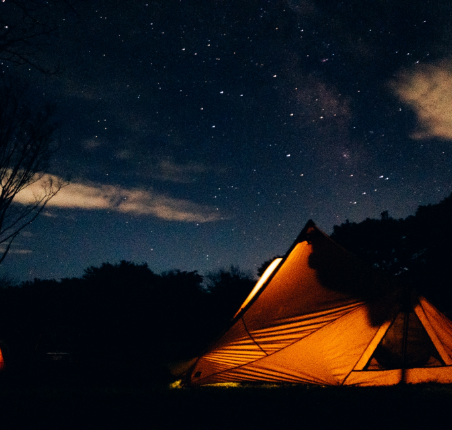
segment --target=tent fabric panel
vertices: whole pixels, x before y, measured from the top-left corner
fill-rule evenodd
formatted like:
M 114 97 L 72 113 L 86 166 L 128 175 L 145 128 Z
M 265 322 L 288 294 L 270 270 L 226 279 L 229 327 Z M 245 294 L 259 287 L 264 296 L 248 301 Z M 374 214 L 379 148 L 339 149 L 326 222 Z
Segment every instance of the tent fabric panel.
M 322 285 L 317 276 L 317 271 L 310 266 L 310 258 L 312 254 L 312 246 L 305 241 L 296 245 L 284 262 L 280 265 L 278 270 L 250 308 L 244 313 L 243 317 L 247 326 L 250 331 L 273 326 L 278 320 L 316 312 L 322 310 L 334 308 L 357 301 L 356 299 L 351 299 L 349 295 L 326 288 Z
M 250 332 L 255 342 L 268 354 L 274 353 L 284 347 L 311 334 L 337 319 L 357 308 L 360 304 L 353 304 L 336 309 L 304 316 L 300 316 L 297 322 L 295 318 L 291 318 L 289 324 L 281 324 L 271 327 Z
M 296 375 L 284 368 L 261 368 L 257 367 L 252 364 L 245 366 L 232 369 L 229 371 L 215 375 L 218 382 L 232 381 L 237 382 L 241 381 L 258 382 L 275 382 L 298 383 L 312 383 L 312 378 L 307 379 L 298 374 Z
M 248 331 L 245 326 L 241 318 L 236 320 L 234 324 L 209 348 L 209 351 L 215 350 L 227 345 L 231 343 L 244 342 L 244 343 L 249 342 L 253 342 L 249 335 Z
M 202 378 L 256 361 L 289 345 L 309 335 L 320 328 L 354 310 L 361 305 L 353 304 L 329 311 L 315 313 L 311 319 L 309 315 L 296 318 L 291 318 L 289 324 L 269 328 L 250 333 L 252 337 L 247 332 L 242 320 L 238 320 L 222 339 L 218 347 L 212 349 L 201 358 L 191 375 L 201 372 Z M 229 377 L 233 374 L 228 373 Z
M 203 378 L 220 372 L 229 369 L 231 366 L 227 364 L 221 364 L 200 358 L 196 364 L 194 369 L 191 374 L 191 379 L 193 382 L 194 375 L 202 375 Z
M 246 344 L 235 343 L 211 352 L 204 355 L 203 358 L 209 361 L 234 365 L 242 365 L 266 355 L 255 343 L 250 342 Z
M 406 383 L 410 383 L 414 384 L 431 382 L 446 383 L 452 383 L 452 366 L 440 366 L 442 367 L 428 368 L 415 368 L 402 370 L 402 369 L 375 371 L 353 371 L 344 383 L 344 385 L 366 386 L 387 385 L 394 385 L 400 383 L 402 380 Z
M 281 383 L 310 383 L 286 374 L 283 372 L 261 372 L 257 369 L 252 369 L 247 366 L 243 368 L 235 368 L 227 371 L 214 374 L 200 380 L 192 380 L 191 385 L 203 385 L 212 384 L 248 382 L 258 382 Z
M 270 381 L 275 381 L 310 384 L 325 385 L 337 385 L 337 381 L 329 377 L 325 374 L 321 372 L 317 372 L 313 371 L 313 366 L 306 366 L 288 367 L 286 362 L 281 361 L 283 360 L 273 360 L 270 366 L 260 360 L 252 363 L 245 367 L 234 369 L 232 372 L 243 375 L 252 376 L 257 380 L 258 376 L 261 380 Z
M 412 384 L 425 383 L 452 383 L 452 366 L 443 366 L 434 368 L 417 368 L 404 370 L 400 369 L 375 371 L 352 371 L 343 384 L 346 386 L 386 386 L 395 385 L 401 382 L 403 377 L 404 382 Z M 273 371 L 260 372 L 259 369 L 253 369 L 251 365 L 246 368 L 240 368 L 214 375 L 203 380 L 202 384 L 207 384 L 226 382 L 244 382 L 249 381 L 264 382 L 278 382 L 315 384 L 324 385 L 324 382 L 320 380 L 315 381 L 311 378 L 294 377 L 283 372 Z
M 285 318 L 281 318 L 275 321 L 274 326 L 283 325 L 288 325 L 293 324 L 298 325 L 302 321 L 310 322 L 314 319 L 322 319 L 322 318 L 330 320 L 334 319 L 333 316 L 337 317 L 342 316 L 339 314 L 344 314 L 364 304 L 363 301 L 356 301 L 349 304 L 342 306 L 337 306 L 334 308 L 318 311 L 307 314 L 298 315 L 293 317 Z M 258 329 L 258 331 L 272 330 L 273 326 L 271 327 Z
M 452 364 L 452 322 L 423 297 L 419 297 L 419 305 L 415 307 L 415 311 L 433 342 L 445 364 L 450 365 Z
M 443 367 L 425 368 L 417 368 L 409 369 L 405 370 L 404 380 L 408 383 L 425 383 L 429 382 L 448 383 L 452 383 L 452 366 L 441 366 Z
M 228 366 L 229 367 L 235 366 L 239 366 L 244 364 L 255 360 L 261 358 L 264 354 L 259 350 L 248 348 L 246 350 L 242 349 L 232 349 L 232 347 L 230 351 L 222 350 L 218 352 L 210 354 L 207 354 L 202 358 L 210 362 Z
M 218 346 L 203 355 L 198 361 L 191 373 L 192 377 L 198 373 L 204 378 L 210 375 L 238 366 L 251 362 L 266 355 L 253 340 L 249 335 L 241 319 L 240 318 L 218 343 Z
M 386 333 L 392 322 L 392 320 L 387 320 L 380 326 L 377 332 L 367 348 L 359 360 L 354 369 L 355 370 L 363 370 L 369 361 L 371 359 L 372 355 Z
M 402 376 L 402 369 L 393 369 L 395 370 L 373 371 L 353 371 L 347 378 L 342 385 L 353 386 L 384 386 L 395 385 L 401 382 Z
M 265 355 L 262 351 L 258 350 L 255 355 L 249 354 L 241 355 L 237 354 L 230 357 L 225 356 L 223 357 L 208 357 L 204 356 L 200 358 L 191 373 L 191 382 L 200 381 L 212 376 L 239 366 L 256 360 Z
M 229 382 L 276 382 L 299 383 L 307 383 L 309 380 L 304 380 L 289 374 L 283 370 L 281 371 L 265 369 L 262 371 L 253 367 L 252 365 L 248 365 L 241 367 L 237 367 L 214 373 L 202 378 L 191 378 L 191 385 L 198 385 L 213 384 Z
M 281 372 L 282 370 L 299 379 L 329 385 L 340 385 L 347 376 L 353 369 L 379 328 L 371 326 L 368 320 L 367 310 L 366 306 L 361 306 L 312 334 L 277 352 L 252 363 L 252 368 L 257 368 L 264 372 L 269 369 Z

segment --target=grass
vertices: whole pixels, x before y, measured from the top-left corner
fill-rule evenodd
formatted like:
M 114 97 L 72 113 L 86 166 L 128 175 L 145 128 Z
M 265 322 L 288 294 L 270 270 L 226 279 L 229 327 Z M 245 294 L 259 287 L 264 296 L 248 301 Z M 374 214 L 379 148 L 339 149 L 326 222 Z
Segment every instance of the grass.
M 38 384 L 12 383 L 0 384 L 0 421 L 2 428 L 91 429 L 110 429 L 114 428 L 131 429 L 282 429 L 289 428 L 312 429 L 337 427 L 371 429 L 408 429 L 419 428 L 428 429 L 449 428 L 452 409 L 452 386 L 432 384 L 408 386 L 358 388 L 354 387 L 283 386 L 262 385 L 262 386 L 171 388 L 169 383 L 149 383 L 131 386 L 124 384 L 114 385 L 115 375 L 111 375 L 112 381 L 108 384 L 87 383 L 82 380 L 62 381 L 42 381 Z

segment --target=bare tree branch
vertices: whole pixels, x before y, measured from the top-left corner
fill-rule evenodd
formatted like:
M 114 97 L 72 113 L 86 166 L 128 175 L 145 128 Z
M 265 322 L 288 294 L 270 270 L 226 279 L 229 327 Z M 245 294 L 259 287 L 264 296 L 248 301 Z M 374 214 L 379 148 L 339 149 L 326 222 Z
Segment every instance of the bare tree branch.
M 17 235 L 40 214 L 49 200 L 60 190 L 64 183 L 47 174 L 50 159 L 59 146 L 55 144 L 54 134 L 58 126 L 52 121 L 54 109 L 49 106 L 39 109 L 26 103 L 26 89 L 11 81 L 2 81 L 0 85 L 0 244 L 6 245 L 6 250 L 0 253 L 0 263 L 3 261 Z M 35 196 L 34 201 L 26 205 L 15 204 L 14 199 L 19 192 L 40 180 L 40 193 Z
M 43 65 L 39 60 L 39 55 L 49 43 L 53 39 L 57 36 L 64 17 L 69 15 L 78 16 L 74 7 L 76 0 L 51 0 L 47 1 L 35 0 L 5 0 L 0 2 L 0 63 L 7 62 L 16 65 L 28 65 L 46 74 L 55 73 L 59 69 L 58 65 Z

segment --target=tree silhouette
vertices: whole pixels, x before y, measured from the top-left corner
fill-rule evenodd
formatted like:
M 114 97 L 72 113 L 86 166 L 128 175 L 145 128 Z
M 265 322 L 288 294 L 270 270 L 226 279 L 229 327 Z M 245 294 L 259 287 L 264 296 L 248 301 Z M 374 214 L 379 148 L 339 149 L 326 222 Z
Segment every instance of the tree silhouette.
M 222 269 L 208 274 L 205 281 L 207 289 L 210 294 L 211 304 L 209 308 L 214 313 L 210 317 L 216 328 L 220 327 L 228 323 L 239 308 L 250 292 L 255 284 L 255 280 L 248 274 L 240 270 L 239 267 L 231 265 L 229 269 Z
M 424 295 L 444 312 L 452 316 L 452 292 L 449 269 L 452 258 L 452 249 L 449 245 L 452 241 L 452 194 L 438 204 L 423 206 L 419 206 L 414 216 L 410 216 L 405 219 L 396 220 L 390 217 L 386 211 L 382 213 L 381 219 L 367 219 L 360 223 L 353 223 L 347 222 L 339 226 L 335 226 L 331 237 L 349 251 L 353 253 L 362 260 L 390 274 L 398 277 L 402 283 Z
M 156 323 L 155 338 L 162 345 L 161 352 L 166 358 L 183 356 L 188 357 L 195 355 L 199 351 L 209 329 L 210 322 L 205 317 L 208 306 L 206 294 L 202 287 L 203 277 L 195 271 L 189 272 L 177 270 L 161 273 L 161 288 L 155 292 L 155 319 Z
M 72 0 L 52 0 L 48 1 L 36 0 L 9 0 L 0 2 L 0 60 L 15 65 L 27 65 L 45 73 L 51 73 L 53 68 L 43 64 L 39 59 L 39 55 L 52 37 L 57 35 L 61 23 L 60 19 L 69 13 L 76 14 Z
M 78 301 L 79 309 L 79 315 L 83 315 L 84 321 L 79 321 L 88 333 L 89 349 L 111 355 L 119 343 L 129 349 L 136 343 L 142 345 L 151 321 L 153 292 L 159 284 L 159 276 L 153 273 L 146 264 L 138 265 L 122 260 L 119 264 L 114 265 L 107 263 L 102 264 L 100 268 L 92 267 L 85 270 L 82 280 L 80 301 Z
M 382 216 L 380 220 L 372 219 L 368 218 L 359 224 L 347 222 L 339 226 L 334 226 L 333 234 L 331 235 L 332 239 L 339 243 L 362 260 L 379 269 L 394 274 L 398 273 L 405 267 L 406 261 L 403 251 L 405 245 L 406 231 L 406 227 L 403 220 L 396 220 L 390 217 L 387 212 L 382 212 Z
M 44 46 L 48 45 L 52 35 L 56 34 L 60 24 L 59 20 L 70 10 L 75 12 L 69 0 L 56 1 L 24 0 L 8 0 L 0 3 L 0 63 L 3 73 L 0 85 L 0 243 L 0 264 L 6 256 L 13 241 L 22 229 L 36 218 L 48 202 L 59 190 L 64 183 L 49 175 L 45 175 L 50 158 L 56 149 L 54 145 L 57 126 L 52 120 L 54 109 L 48 105 L 38 106 L 32 103 L 29 96 L 30 90 L 19 83 L 17 76 L 13 79 L 7 77 L 17 71 L 17 66 L 28 65 L 44 73 L 50 73 L 52 65 L 38 56 Z M 39 192 L 34 186 L 32 191 L 29 186 L 40 183 Z M 27 188 L 30 193 L 24 193 Z M 20 194 L 23 199 L 17 199 Z
M 50 159 L 57 148 L 54 137 L 57 126 L 52 120 L 53 110 L 49 105 L 41 109 L 26 103 L 25 88 L 20 88 L 16 82 L 4 80 L 0 86 L 0 244 L 4 246 L 0 251 L 0 263 L 4 260 L 13 241 L 22 229 L 35 219 L 44 208 L 47 203 L 62 187 L 63 183 L 49 175 L 45 175 L 48 168 Z M 37 182 L 40 184 L 38 193 L 30 193 L 26 199 L 18 199 L 18 194 Z

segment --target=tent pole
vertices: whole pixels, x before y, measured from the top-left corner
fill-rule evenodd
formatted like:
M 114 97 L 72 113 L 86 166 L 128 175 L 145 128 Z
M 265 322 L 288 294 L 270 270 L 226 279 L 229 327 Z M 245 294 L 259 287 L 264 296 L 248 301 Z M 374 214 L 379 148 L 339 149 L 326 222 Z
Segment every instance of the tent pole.
M 402 384 L 406 383 L 406 370 L 407 366 L 406 362 L 407 354 L 408 334 L 409 326 L 409 312 L 410 314 L 409 297 L 410 297 L 408 288 L 405 285 L 403 292 L 403 302 L 404 322 L 402 344 L 402 369 L 401 382 Z

